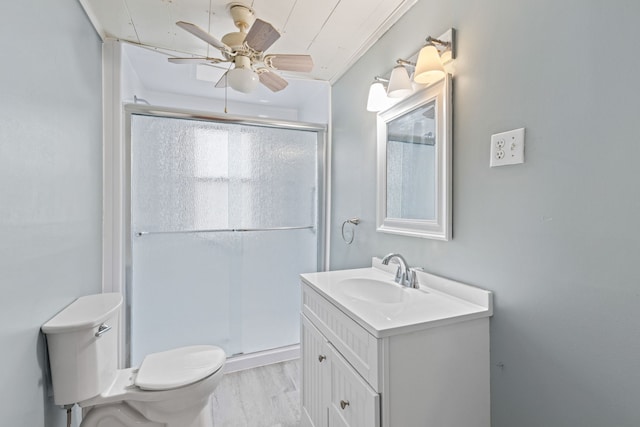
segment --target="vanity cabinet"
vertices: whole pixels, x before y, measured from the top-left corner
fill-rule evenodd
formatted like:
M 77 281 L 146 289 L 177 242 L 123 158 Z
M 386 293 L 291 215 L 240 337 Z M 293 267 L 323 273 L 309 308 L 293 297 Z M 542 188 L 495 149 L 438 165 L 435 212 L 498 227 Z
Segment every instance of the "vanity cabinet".
M 328 414 L 328 385 L 330 381 L 329 356 L 328 342 L 303 314 L 301 320 L 301 345 L 302 375 L 303 380 L 301 397 L 302 403 L 302 427 L 312 427 L 327 426 Z
M 445 321 L 387 329 L 376 329 L 357 313 L 338 303 L 326 289 L 315 284 L 313 275 L 303 275 L 302 288 L 301 338 L 302 356 L 302 427 L 489 427 L 489 315 Z
M 303 378 L 305 378 L 302 395 L 303 405 L 303 427 L 335 426 L 339 427 L 380 426 L 379 396 L 313 325 L 303 314 L 302 319 L 303 354 L 302 359 Z

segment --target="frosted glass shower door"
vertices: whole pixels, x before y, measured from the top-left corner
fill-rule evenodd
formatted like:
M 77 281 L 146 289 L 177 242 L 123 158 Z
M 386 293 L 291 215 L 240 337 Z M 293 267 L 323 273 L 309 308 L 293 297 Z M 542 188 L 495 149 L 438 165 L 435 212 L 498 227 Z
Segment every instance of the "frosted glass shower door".
M 131 118 L 131 196 L 132 268 L 129 294 L 131 311 L 130 340 L 132 364 L 137 364 L 145 354 L 184 345 L 213 344 L 221 346 L 229 355 L 248 353 L 299 343 L 299 273 L 318 270 L 318 132 L 139 115 L 134 114 Z

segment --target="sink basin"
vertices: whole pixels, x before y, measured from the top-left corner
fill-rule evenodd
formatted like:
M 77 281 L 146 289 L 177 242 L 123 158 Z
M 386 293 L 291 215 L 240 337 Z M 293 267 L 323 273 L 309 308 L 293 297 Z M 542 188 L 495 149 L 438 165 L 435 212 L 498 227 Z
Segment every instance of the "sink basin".
M 414 289 L 402 286 L 393 281 L 394 268 L 385 268 L 379 260 L 374 259 L 373 267 L 367 268 L 301 274 L 305 296 L 303 300 L 303 311 L 314 311 L 313 307 L 319 297 L 323 297 L 367 330 L 372 336 L 379 338 L 454 322 L 492 316 L 492 294 L 488 291 L 421 271 L 417 272 L 420 288 Z
M 405 290 L 393 282 L 379 280 L 368 278 L 349 278 L 338 282 L 339 288 L 342 293 L 350 297 L 363 301 L 378 303 L 401 303 L 406 298 L 406 294 Z

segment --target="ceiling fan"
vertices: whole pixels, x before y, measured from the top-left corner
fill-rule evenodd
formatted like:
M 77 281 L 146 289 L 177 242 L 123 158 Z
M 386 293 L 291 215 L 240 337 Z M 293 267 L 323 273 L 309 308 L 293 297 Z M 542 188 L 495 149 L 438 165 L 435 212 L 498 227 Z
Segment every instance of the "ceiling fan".
M 254 90 L 260 82 L 272 91 L 277 92 L 285 88 L 289 82 L 273 71 L 277 70 L 301 72 L 310 72 L 313 67 L 313 61 L 310 55 L 284 54 L 265 54 L 266 50 L 280 37 L 280 33 L 269 23 L 255 17 L 254 9 L 239 3 L 232 3 L 228 5 L 230 15 L 239 31 L 225 34 L 220 41 L 195 24 L 182 21 L 177 22 L 176 25 L 216 48 L 222 53 L 223 58 L 205 57 L 175 58 L 168 58 L 169 62 L 180 64 L 191 63 L 218 63 L 229 62 L 234 64 L 232 68 L 225 73 L 215 86 L 219 88 L 229 86 L 237 91 L 248 93 Z

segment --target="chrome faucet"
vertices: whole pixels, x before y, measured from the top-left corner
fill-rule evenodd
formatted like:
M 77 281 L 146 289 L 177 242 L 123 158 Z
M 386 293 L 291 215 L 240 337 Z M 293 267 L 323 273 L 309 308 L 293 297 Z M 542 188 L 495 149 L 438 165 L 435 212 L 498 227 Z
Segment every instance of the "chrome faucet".
M 415 269 L 409 268 L 407 263 L 403 256 L 395 253 L 391 253 L 387 255 L 382 259 L 382 265 L 388 265 L 391 260 L 395 260 L 398 265 L 395 278 L 395 282 L 401 285 L 406 286 L 412 288 L 418 288 L 419 286 Z

